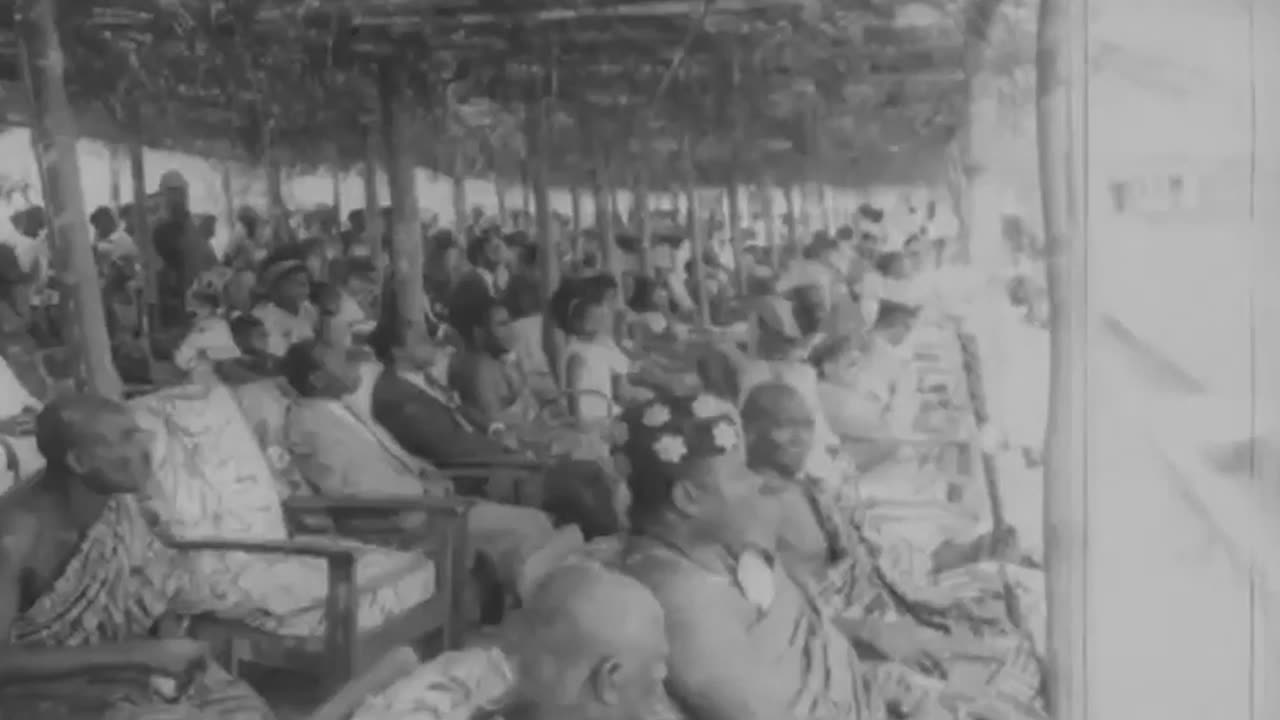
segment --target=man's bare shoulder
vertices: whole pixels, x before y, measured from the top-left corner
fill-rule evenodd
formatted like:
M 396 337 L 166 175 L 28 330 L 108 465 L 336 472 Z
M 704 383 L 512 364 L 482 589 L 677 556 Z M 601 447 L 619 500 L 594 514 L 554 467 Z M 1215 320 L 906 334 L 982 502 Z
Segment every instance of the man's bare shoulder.
M 737 614 L 745 604 L 744 599 L 728 575 L 721 575 L 676 557 L 667 557 L 665 553 L 643 552 L 630 554 L 624 562 L 623 570 L 647 587 L 658 599 L 670 619 L 676 620 L 697 618 L 712 614 L 723 616 L 727 613 Z

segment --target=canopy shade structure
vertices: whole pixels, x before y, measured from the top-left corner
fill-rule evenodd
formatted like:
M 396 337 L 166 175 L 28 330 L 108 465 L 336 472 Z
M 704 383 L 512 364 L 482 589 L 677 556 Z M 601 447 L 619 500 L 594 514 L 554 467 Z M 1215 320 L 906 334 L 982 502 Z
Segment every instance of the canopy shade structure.
M 335 146 L 324 160 L 349 165 L 362 158 L 361 133 L 376 106 L 372 79 L 377 63 L 391 57 L 409 73 L 408 91 L 418 97 L 425 137 L 438 137 L 461 127 L 467 135 L 516 135 L 505 139 L 471 139 L 474 144 L 519 144 L 525 107 L 540 95 L 554 97 L 558 120 L 551 140 L 560 161 L 549 168 L 552 183 L 582 176 L 585 161 L 578 147 L 588 118 L 595 132 L 632 137 L 625 150 L 641 157 L 672 153 L 684 135 L 725 138 L 744 117 L 754 162 L 798 174 L 819 172 L 841 181 L 878 148 L 920 142 L 927 145 L 954 132 L 963 98 L 963 79 L 958 71 L 964 44 L 954 10 L 930 15 L 932 24 L 903 24 L 899 3 L 738 0 L 556 3 L 282 1 L 97 0 L 60 4 L 60 21 L 66 40 L 68 86 L 78 107 L 103 106 L 127 130 L 163 147 L 200 141 L 234 154 L 258 156 L 265 141 L 313 164 L 317 137 L 330 138 Z M 723 143 L 703 141 L 695 155 L 696 169 L 707 183 L 724 178 L 731 157 Z M 12 26 L 0 25 L 0 77 L 19 78 Z M 725 85 L 729 55 L 738 56 L 742 103 L 729 103 L 713 89 Z M 472 110 L 446 122 L 441 117 L 445 107 Z M 1010 52 L 1010 62 L 1029 58 L 1029 44 Z M 423 164 L 439 161 L 433 150 L 423 149 Z M 824 137 L 822 152 L 813 143 L 814 134 Z

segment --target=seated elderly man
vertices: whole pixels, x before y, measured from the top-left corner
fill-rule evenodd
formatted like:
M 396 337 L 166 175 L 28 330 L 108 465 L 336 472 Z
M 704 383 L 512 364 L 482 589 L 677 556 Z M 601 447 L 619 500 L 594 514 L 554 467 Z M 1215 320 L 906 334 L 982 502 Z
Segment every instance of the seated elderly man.
M 353 715 L 353 720 L 399 720 L 405 718 L 500 718 L 504 720 L 673 720 L 676 716 L 663 688 L 668 650 L 662 608 L 646 587 L 628 577 L 593 563 L 568 563 L 553 570 L 539 581 L 525 606 L 501 627 L 495 642 L 448 653 L 425 664 L 366 701 Z
M 281 363 L 287 381 L 299 395 L 287 413 L 284 430 L 285 444 L 304 479 L 318 493 L 329 496 L 393 496 L 450 495 L 453 490 L 448 479 L 433 466 L 399 447 L 392 438 L 380 437 L 360 421 L 342 399 L 357 390 L 361 378 L 346 349 L 310 339 L 291 346 Z M 549 517 L 540 510 L 480 501 L 469 512 L 470 543 L 494 563 L 505 588 L 514 591 L 521 561 L 549 541 L 555 534 Z
M 939 655 L 955 650 L 946 637 L 937 632 L 905 633 L 876 618 L 848 617 L 838 627 L 805 587 L 797 583 L 775 550 L 778 517 L 766 497 L 772 486 L 746 467 L 742 430 L 729 407 L 705 396 L 694 399 L 664 398 L 626 412 L 623 452 L 631 465 L 633 537 L 621 567 L 652 590 L 664 609 L 671 652 L 669 689 L 675 701 L 695 720 L 777 719 L 839 720 L 887 717 L 932 718 L 987 717 L 979 711 L 996 701 L 957 694 L 936 674 Z M 886 662 L 863 663 L 854 647 L 855 642 Z M 1030 714 L 995 717 L 1037 717 Z
M 168 611 L 191 579 L 181 558 L 161 544 L 152 533 L 134 495 L 146 479 L 150 462 L 141 429 L 125 406 L 114 401 L 83 396 L 64 396 L 45 407 L 36 420 L 36 438 L 48 466 L 38 478 L 0 497 L 0 718 L 104 718 L 126 720 L 179 717 L 192 720 L 269 720 L 275 716 L 258 694 L 209 661 L 207 647 L 184 637 L 162 638 Z

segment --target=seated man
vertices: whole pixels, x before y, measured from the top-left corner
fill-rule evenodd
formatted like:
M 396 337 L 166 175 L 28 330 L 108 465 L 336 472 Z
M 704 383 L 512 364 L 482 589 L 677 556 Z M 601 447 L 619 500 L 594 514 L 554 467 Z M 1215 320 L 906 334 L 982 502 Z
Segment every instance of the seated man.
M 68 395 L 48 405 L 37 418 L 36 437 L 49 466 L 37 480 L 0 498 L 0 716 L 18 718 L 116 718 L 179 717 L 203 720 L 267 720 L 275 716 L 259 695 L 208 660 L 207 648 L 187 638 L 157 638 L 154 634 L 185 581 L 179 559 L 153 536 L 133 495 L 145 481 L 150 464 L 140 428 L 123 404 L 99 398 Z
M 635 580 L 595 564 L 567 564 L 552 571 L 539 582 L 526 605 L 500 628 L 496 642 L 447 653 L 427 663 L 369 699 L 354 714 L 351 720 L 376 720 L 411 717 L 499 717 L 505 720 L 674 720 L 676 716 L 663 689 L 667 652 L 662 610 L 650 592 Z
M 285 377 L 299 396 L 287 413 L 284 430 L 285 446 L 308 485 L 323 496 L 449 496 L 453 490 L 448 479 L 430 464 L 396 446 L 393 440 L 378 438 L 342 401 L 358 389 L 360 378 L 345 349 L 310 340 L 293 345 L 281 361 Z M 548 516 L 539 510 L 481 501 L 469 511 L 469 542 L 493 562 L 506 589 L 514 591 L 522 560 L 546 544 L 555 534 Z M 421 521 L 410 518 L 404 521 L 414 525 Z
M 372 417 L 409 453 L 438 466 L 449 466 L 478 460 L 512 458 L 512 453 L 495 436 L 501 428 L 486 424 L 484 419 L 458 402 L 452 391 L 436 382 L 428 370 L 434 365 L 439 351 L 425 329 L 418 325 L 391 320 L 380 325 L 371 338 L 371 345 L 385 367 L 372 388 Z
M 847 617 L 842 629 L 824 614 L 824 610 L 783 568 L 784 560 L 774 554 L 777 521 L 764 497 L 769 485 L 746 468 L 742 432 L 729 407 L 705 396 L 695 399 L 662 398 L 624 413 L 627 432 L 622 448 L 631 465 L 633 538 L 622 567 L 652 590 L 663 607 L 671 651 L 668 688 L 679 705 L 696 720 L 778 719 L 839 720 L 886 717 L 888 711 L 910 718 L 959 718 L 974 705 L 951 711 L 949 691 L 937 678 L 927 679 L 907 666 L 930 669 L 936 666 L 936 655 L 953 649 L 940 633 L 885 633 L 885 624 Z M 891 662 L 874 666 L 861 660 L 850 637 Z
M 856 524 L 854 510 L 819 486 L 819 482 L 805 473 L 805 458 L 814 439 L 814 418 L 800 394 L 784 383 L 765 383 L 751 390 L 742 408 L 748 466 L 770 483 L 769 503 L 776 509 L 778 522 L 778 552 L 796 573 L 815 582 L 825 594 L 836 596 L 830 606 L 843 613 L 851 605 L 870 600 L 869 587 L 850 587 L 861 582 L 883 584 L 891 578 L 882 568 L 868 575 L 869 566 L 880 553 Z M 1016 534 L 1009 528 L 998 532 L 986 533 L 966 542 L 947 540 L 932 549 L 925 575 L 930 576 L 989 559 L 1017 559 Z M 907 615 L 935 614 L 944 610 L 941 596 L 934 600 L 911 592 L 912 607 L 903 609 Z M 893 602 L 905 602 L 908 598 L 896 587 L 890 595 Z
M 508 309 L 493 298 L 481 298 L 471 305 L 459 310 L 460 315 L 452 319 L 463 341 L 463 348 L 451 358 L 448 374 L 449 385 L 457 393 L 461 403 L 486 427 L 501 435 L 517 430 L 533 419 L 536 409 L 528 392 L 528 384 L 515 365 L 507 360 L 513 344 L 513 329 Z
M 433 363 L 438 352 L 424 328 L 387 320 L 375 332 L 370 342 L 384 365 L 372 387 L 371 419 L 403 449 L 420 460 L 442 468 L 464 464 L 526 467 L 531 459 L 507 449 L 504 443 L 486 431 L 499 429 L 486 427 L 425 371 Z M 572 518 L 588 537 L 615 532 L 619 521 L 620 486 L 612 481 L 598 462 L 568 458 L 558 460 L 553 467 L 535 479 L 541 507 L 570 505 L 581 509 L 585 516 Z M 500 487 L 491 482 L 485 491 L 490 500 L 502 500 L 518 495 L 524 503 L 527 476 L 515 480 L 519 487 Z M 567 520 L 564 514 L 556 513 L 558 519 Z

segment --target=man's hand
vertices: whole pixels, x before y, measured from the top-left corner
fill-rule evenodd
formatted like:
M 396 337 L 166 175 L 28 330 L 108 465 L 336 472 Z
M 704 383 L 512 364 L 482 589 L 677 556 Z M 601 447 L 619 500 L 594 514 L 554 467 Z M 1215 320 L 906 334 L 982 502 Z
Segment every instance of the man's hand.
M 194 673 L 203 668 L 209 656 L 209 648 L 205 643 L 189 638 L 183 637 L 149 641 L 141 649 L 141 661 L 148 668 L 157 674 L 180 681 L 188 680 Z

